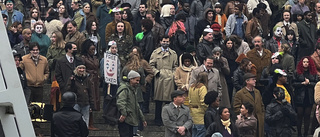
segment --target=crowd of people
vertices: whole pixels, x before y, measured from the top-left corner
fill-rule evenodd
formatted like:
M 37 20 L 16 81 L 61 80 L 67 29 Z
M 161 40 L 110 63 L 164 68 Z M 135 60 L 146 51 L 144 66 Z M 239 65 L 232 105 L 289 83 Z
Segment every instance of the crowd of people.
M 209 137 L 213 136 L 236 137 L 291 136 L 293 131 L 297 131 L 299 137 L 318 134 L 318 110 L 320 103 L 320 79 L 320 4 L 313 1 L 297 0 L 168 0 L 54 0 L 52 4 L 45 0 L 4 0 L 4 8 L 1 12 L 27 102 L 43 102 L 43 95 L 50 92 L 54 110 L 60 112 L 54 114 L 52 124 L 53 134 L 57 136 L 71 135 L 80 136 L 87 136 L 88 132 L 83 130 L 85 124 L 89 130 L 99 130 L 93 123 L 93 111 L 103 111 L 107 114 L 111 107 L 104 102 L 103 110 L 100 105 L 100 87 L 105 98 L 114 96 L 119 114 L 119 133 L 121 137 L 131 137 L 138 134 L 136 130 L 143 130 L 143 126 L 148 126 L 143 114 L 150 112 L 149 101 L 155 101 L 155 114 L 154 123 L 159 126 L 165 125 L 165 136 L 177 136 Z M 78 126 L 64 122 L 68 121 L 67 112 L 75 116 L 72 120 L 77 121 L 84 119 Z M 117 80 L 111 84 L 103 78 L 114 75 L 107 72 L 116 70 Z M 118 61 L 113 64 L 106 64 L 106 53 L 116 57 Z M 51 91 L 44 91 L 44 83 L 52 83 Z M 75 130 L 74 132 L 63 132 L 66 127 Z M 61 96 L 67 103 L 61 106 Z M 37 134 L 41 135 L 41 130 L 35 130 Z

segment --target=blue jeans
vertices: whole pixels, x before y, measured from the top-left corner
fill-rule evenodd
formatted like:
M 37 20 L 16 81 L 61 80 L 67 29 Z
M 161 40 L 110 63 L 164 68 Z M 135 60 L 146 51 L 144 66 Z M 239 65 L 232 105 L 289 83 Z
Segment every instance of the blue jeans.
M 206 130 L 204 125 L 200 125 L 194 124 L 192 128 L 192 137 L 205 137 Z
M 76 104 L 75 103 L 74 109 L 78 111 L 82 114 L 85 121 L 87 125 L 88 128 L 89 119 L 89 115 L 90 105 L 86 105 L 82 107 L 80 105 Z

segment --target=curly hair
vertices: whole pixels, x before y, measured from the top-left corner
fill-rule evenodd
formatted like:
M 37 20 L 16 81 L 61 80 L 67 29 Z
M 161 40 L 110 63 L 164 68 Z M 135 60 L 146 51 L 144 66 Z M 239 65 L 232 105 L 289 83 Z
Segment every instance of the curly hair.
M 298 74 L 300 75 L 304 73 L 303 61 L 306 57 L 309 61 L 309 64 L 308 69 L 310 74 L 313 75 L 317 74 L 317 72 L 315 64 L 313 60 L 310 56 L 306 56 L 302 58 L 301 59 L 298 64 L 296 68 Z
M 204 103 L 208 105 L 210 105 L 217 100 L 218 94 L 219 93 L 215 91 L 211 91 L 207 93 L 204 98 Z
M 129 59 L 126 65 L 129 69 L 129 70 L 133 70 L 137 71 L 141 66 L 140 64 L 140 60 L 139 55 L 132 53 L 129 54 Z
M 91 46 L 94 46 L 93 40 L 92 42 L 90 39 L 88 39 L 84 41 L 81 46 L 82 47 L 81 51 L 81 55 L 83 55 L 87 56 L 89 49 Z

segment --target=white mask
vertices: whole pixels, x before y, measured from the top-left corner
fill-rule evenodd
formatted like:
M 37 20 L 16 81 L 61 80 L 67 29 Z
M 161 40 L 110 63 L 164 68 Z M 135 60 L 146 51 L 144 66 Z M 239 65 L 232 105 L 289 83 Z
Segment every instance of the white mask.
M 36 25 L 35 30 L 36 33 L 41 34 L 43 31 L 43 26 L 41 25 Z
M 275 31 L 274 30 L 274 35 L 277 37 L 282 37 L 282 31 L 281 27 L 277 27 Z

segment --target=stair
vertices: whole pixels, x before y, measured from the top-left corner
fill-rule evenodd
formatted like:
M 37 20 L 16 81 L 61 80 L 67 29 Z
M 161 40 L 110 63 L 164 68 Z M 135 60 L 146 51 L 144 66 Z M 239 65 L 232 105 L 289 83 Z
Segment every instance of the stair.
M 102 117 L 102 110 L 103 96 L 101 96 L 101 111 L 97 112 L 98 111 L 94 111 L 94 126 L 100 129 L 99 131 L 90 131 L 89 136 L 90 137 L 119 137 L 118 127 L 116 126 L 111 126 L 104 123 L 104 119 Z M 139 133 L 142 137 L 164 137 L 164 130 L 165 130 L 164 126 L 156 126 L 153 120 L 154 120 L 154 112 L 155 104 L 154 102 L 150 102 L 150 113 L 146 114 L 145 113 L 145 118 L 148 124 L 148 125 L 144 130 Z M 51 124 L 50 122 L 46 122 L 44 123 L 40 123 L 41 130 L 45 137 L 50 137 L 50 133 L 51 133 L 50 129 Z M 50 91 L 51 85 L 47 84 L 46 84 L 44 88 L 44 101 L 45 103 L 49 103 L 50 95 Z M 293 132 L 292 137 L 297 137 L 297 132 Z M 99 94 L 102 95 L 102 89 L 100 88 L 101 93 Z M 302 126 L 302 131 L 304 131 L 303 128 Z M 312 137 L 312 135 L 307 136 Z
M 95 111 L 93 112 L 94 120 L 94 125 L 95 127 L 101 129 L 98 131 L 90 131 L 89 133 L 89 137 L 119 137 L 119 133 L 118 128 L 117 126 L 111 126 L 104 123 L 105 120 L 102 117 L 103 111 L 102 113 L 103 97 L 102 90 L 100 87 L 100 95 L 102 95 L 100 100 L 101 104 L 101 109 L 99 112 Z M 154 117 L 154 112 L 155 104 L 154 102 L 150 102 L 150 113 L 145 114 L 145 118 L 148 124 L 148 126 L 144 128 L 144 130 L 138 133 L 142 136 L 145 137 L 164 137 L 164 130 L 165 130 L 163 126 L 156 126 L 154 122 L 153 123 Z M 43 122 L 45 123 L 40 123 L 41 130 L 45 137 L 50 137 L 51 131 L 50 132 L 51 127 L 51 123 L 49 122 Z M 49 84 L 45 84 L 44 89 L 44 102 L 49 104 L 50 100 L 50 91 L 51 85 Z

